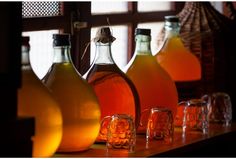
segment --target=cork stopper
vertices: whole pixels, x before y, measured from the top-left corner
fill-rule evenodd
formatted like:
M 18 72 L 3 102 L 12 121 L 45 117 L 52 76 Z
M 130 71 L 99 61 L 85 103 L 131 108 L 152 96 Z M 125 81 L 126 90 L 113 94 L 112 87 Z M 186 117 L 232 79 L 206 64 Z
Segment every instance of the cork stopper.
M 107 43 L 115 41 L 116 38 L 112 36 L 111 31 L 110 33 L 110 28 L 108 27 L 101 27 L 103 28 L 99 28 L 97 31 L 96 36 L 93 40 L 95 42 Z
M 169 15 L 171 16 L 165 16 L 165 21 L 168 22 L 177 22 L 178 23 L 179 22 L 179 18 L 178 17 L 174 15 Z
M 135 31 L 135 35 L 143 35 L 150 36 L 151 34 L 151 30 L 150 29 L 136 28 Z
M 63 34 L 53 34 L 53 46 L 70 46 L 70 34 L 65 33 Z
M 30 37 L 28 36 L 23 36 L 22 39 L 22 45 L 25 46 L 30 47 L 29 43 L 30 39 Z

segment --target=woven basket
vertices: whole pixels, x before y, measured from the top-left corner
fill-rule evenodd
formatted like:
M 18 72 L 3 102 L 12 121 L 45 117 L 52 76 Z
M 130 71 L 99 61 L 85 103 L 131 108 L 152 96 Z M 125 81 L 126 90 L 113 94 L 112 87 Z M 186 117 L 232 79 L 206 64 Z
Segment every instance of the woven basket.
M 202 69 L 202 79 L 201 90 L 202 94 L 211 92 L 216 91 L 224 91 L 229 92 L 229 84 L 233 82 L 230 75 L 232 72 L 233 60 L 235 60 L 236 48 L 236 43 L 234 44 L 230 37 L 233 37 L 232 21 L 223 15 L 218 12 L 209 2 L 186 2 L 184 7 L 181 12 L 177 15 L 180 20 L 180 27 L 181 25 L 180 35 L 186 48 L 187 48 L 198 57 L 201 63 Z M 159 34 L 157 39 L 158 47 L 163 42 L 164 36 L 164 28 L 161 34 Z

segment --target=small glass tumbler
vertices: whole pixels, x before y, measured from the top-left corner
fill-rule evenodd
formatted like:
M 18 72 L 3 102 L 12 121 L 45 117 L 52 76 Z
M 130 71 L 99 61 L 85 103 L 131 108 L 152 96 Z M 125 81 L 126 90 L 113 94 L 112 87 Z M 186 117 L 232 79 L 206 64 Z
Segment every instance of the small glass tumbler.
M 216 92 L 212 94 L 210 99 L 209 114 L 209 121 L 211 122 L 218 123 L 222 123 L 226 126 L 230 126 L 232 119 L 232 106 L 231 102 L 230 97 L 227 93 L 221 92 Z
M 128 115 L 124 114 L 116 114 L 112 116 L 111 117 L 107 130 L 107 145 L 106 143 L 107 149 L 126 149 L 130 151 L 128 152 L 134 152 L 136 141 L 136 131 L 134 121 L 132 117 Z
M 199 130 L 203 132 L 203 134 L 207 134 L 208 132 L 209 125 L 208 120 L 208 103 L 205 101 L 201 99 L 191 99 L 191 100 L 180 102 L 180 104 L 185 104 L 184 110 L 183 123 L 182 130 L 183 128 L 183 134 L 184 134 L 188 131 L 195 130 L 199 131 Z
M 159 140 L 163 140 L 167 143 L 172 143 L 173 141 L 174 126 L 173 125 L 173 116 L 171 110 L 170 110 L 166 108 L 152 108 L 150 111 L 146 132 L 146 140 L 147 142 L 154 139 Z

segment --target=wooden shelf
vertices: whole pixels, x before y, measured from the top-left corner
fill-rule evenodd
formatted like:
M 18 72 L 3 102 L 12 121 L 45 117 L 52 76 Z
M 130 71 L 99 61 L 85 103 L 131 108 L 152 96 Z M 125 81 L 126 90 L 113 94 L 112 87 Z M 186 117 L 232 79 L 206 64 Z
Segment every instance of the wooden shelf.
M 199 157 L 236 157 L 236 123 L 233 123 L 232 126 L 227 128 L 217 124 L 211 124 L 208 135 L 204 135 L 200 132 L 196 131 L 188 132 L 184 138 L 182 137 L 182 133 L 181 129 L 177 128 L 175 130 L 173 143 L 169 144 L 163 142 L 165 141 L 159 141 L 155 140 L 150 142 L 147 145 L 144 135 L 138 135 L 137 138 L 135 152 L 133 153 L 129 153 L 125 150 L 111 150 L 107 151 L 105 144 L 95 144 L 88 150 L 82 152 L 78 152 L 59 154 L 55 154 L 54 157 L 115 157 L 153 157 L 157 156 L 166 157 L 192 157 L 190 156 Z

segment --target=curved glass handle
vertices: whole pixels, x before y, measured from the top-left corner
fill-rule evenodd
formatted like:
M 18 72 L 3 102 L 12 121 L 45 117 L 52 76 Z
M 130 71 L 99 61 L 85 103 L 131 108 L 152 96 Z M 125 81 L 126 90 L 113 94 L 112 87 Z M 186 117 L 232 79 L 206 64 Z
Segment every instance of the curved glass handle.
M 212 107 L 211 109 L 211 104 L 212 100 L 211 96 L 207 94 L 204 95 L 200 98 L 207 103 L 208 114 L 209 112 L 210 114 Z
M 144 119 L 145 114 L 148 113 L 148 117 L 150 113 L 150 109 L 146 109 L 141 112 L 141 113 L 139 125 L 141 127 L 145 126 L 144 125 L 143 121 Z M 146 120 L 148 120 L 147 118 Z
M 204 95 L 200 98 L 205 101 L 206 103 L 207 101 L 207 104 L 211 103 L 211 96 L 207 94 Z
M 97 138 L 98 143 L 99 142 L 103 142 L 107 141 L 107 132 L 108 126 L 110 122 L 112 117 L 110 116 L 106 116 L 101 120 L 100 125 L 100 129 L 99 134 Z
M 182 101 L 178 103 L 178 106 L 183 105 L 188 105 L 188 101 Z
M 101 121 L 100 123 L 101 127 L 101 129 L 100 130 L 105 127 L 107 128 L 108 125 L 112 117 L 113 116 L 105 116 Z

